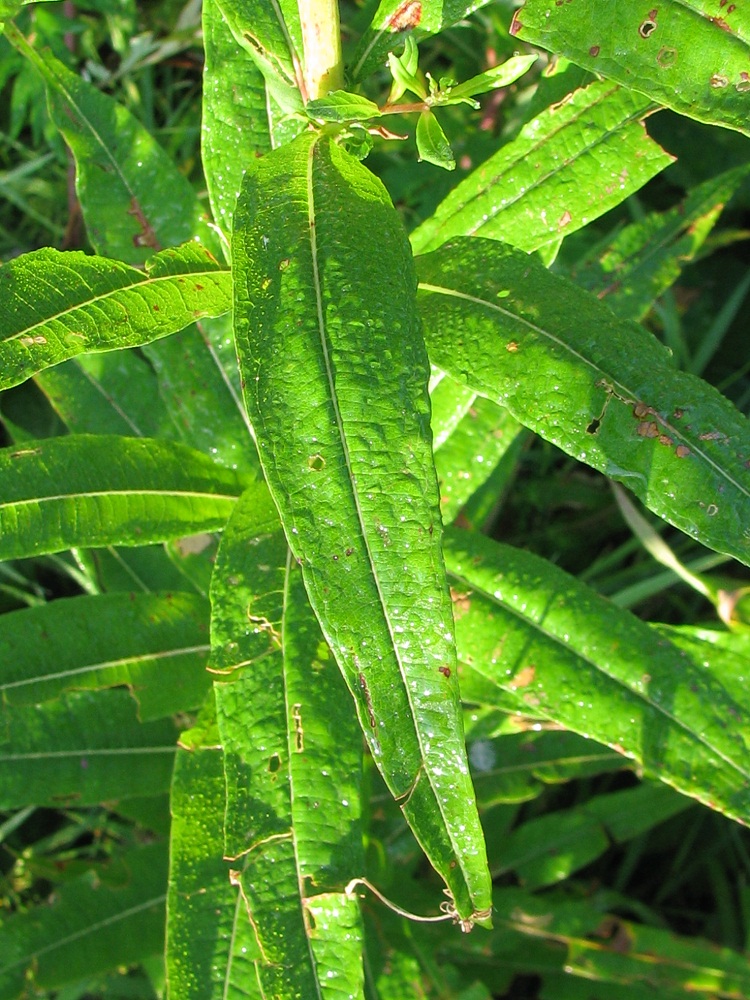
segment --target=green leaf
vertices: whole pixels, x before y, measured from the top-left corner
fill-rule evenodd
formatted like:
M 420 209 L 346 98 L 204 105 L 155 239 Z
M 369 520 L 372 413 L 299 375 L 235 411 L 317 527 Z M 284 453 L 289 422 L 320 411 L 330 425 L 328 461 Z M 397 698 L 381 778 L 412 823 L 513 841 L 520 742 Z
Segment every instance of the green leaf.
M 727 202 L 748 175 L 750 167 L 741 166 L 712 178 L 693 189 L 683 203 L 664 213 L 652 213 L 641 221 L 633 223 L 596 248 L 575 265 L 571 275 L 577 283 L 594 293 L 621 317 L 641 320 L 658 297 L 677 280 L 684 266 L 693 259 L 703 245 Z
M 531 55 L 519 55 L 511 57 L 504 62 L 458 85 L 449 88 L 446 92 L 447 97 L 452 100 L 469 98 L 489 91 L 509 86 L 522 76 L 538 58 L 537 54 Z
M 23 447 L 0 449 L 0 559 L 20 558 L 77 546 L 140 545 L 222 528 L 247 480 L 234 471 L 223 468 L 195 450 L 171 442 L 100 435 L 78 435 L 25 443 Z M 266 488 L 260 483 L 255 487 L 258 505 L 269 504 Z
M 225 797 L 223 755 L 219 747 L 199 745 L 177 751 L 171 796 L 172 825 L 171 830 L 169 892 L 167 908 L 167 973 L 170 997 L 174 1000 L 233 1000 L 261 998 L 255 968 L 260 955 L 258 943 L 242 902 L 230 881 L 230 864 L 223 858 L 223 820 Z
M 315 996 L 328 983 L 347 995 L 362 995 L 361 933 L 356 900 L 341 895 L 350 878 L 363 870 L 362 834 L 359 822 L 359 786 L 361 766 L 361 735 L 339 672 L 310 608 L 299 573 L 292 570 L 286 542 L 275 521 L 267 526 L 273 533 L 259 534 L 252 499 L 241 498 L 224 534 L 212 583 L 212 670 L 218 675 L 215 687 L 227 786 L 225 855 L 234 860 L 234 882 L 240 889 L 242 918 L 253 926 L 261 951 L 254 964 L 262 995 Z M 341 909 L 341 923 L 323 917 L 330 905 Z
M 648 774 L 742 822 L 750 821 L 750 745 L 743 727 L 732 723 L 747 713 L 747 693 L 723 687 L 721 674 L 699 665 L 640 620 L 613 605 L 544 559 L 476 535 L 447 529 L 445 553 L 454 599 L 458 655 L 462 665 L 462 694 L 467 701 L 492 705 L 492 687 L 515 694 L 520 712 L 525 705 L 533 715 L 547 717 L 573 731 L 596 740 L 638 761 Z
M 0 958 L 0 999 L 13 1000 L 30 990 L 47 992 L 100 972 L 134 964 L 161 953 L 163 948 L 165 891 L 167 871 L 167 853 L 163 842 L 128 850 L 106 865 L 92 863 L 91 870 L 56 890 L 45 904 L 7 917 L 0 926 L 3 942 Z
M 430 110 L 421 113 L 417 123 L 416 134 L 417 147 L 420 160 L 429 162 L 447 170 L 455 169 L 455 159 L 449 143 L 436 117 Z
M 231 280 L 229 272 L 220 266 L 201 245 L 194 243 L 158 253 L 149 260 L 143 272 L 118 261 L 44 248 L 19 257 L 0 267 L 0 296 L 5 304 L 0 321 L 0 388 L 11 387 L 42 370 L 76 355 L 142 345 L 183 329 L 202 316 L 217 316 L 231 308 Z
M 264 76 L 269 94 L 285 114 L 298 113 L 303 111 L 302 99 L 297 84 L 296 67 L 304 66 L 299 14 L 296 3 L 286 0 L 271 4 L 258 0 L 211 0 L 217 3 L 236 41 L 249 53 Z
M 584 8 L 567 4 L 550 6 L 547 0 L 528 0 L 514 15 L 510 33 L 524 40 L 564 55 L 584 67 L 649 96 L 654 101 L 697 120 L 720 125 L 748 134 L 750 32 L 746 9 L 737 3 L 726 6 L 703 0 L 668 0 L 656 6 L 648 0 L 636 0 L 615 6 L 608 0 L 594 0 Z
M 311 118 L 327 122 L 348 122 L 363 121 L 381 116 L 380 110 L 375 103 L 359 95 L 342 91 L 334 91 L 321 98 L 307 102 L 306 111 Z
M 168 155 L 127 109 L 69 70 L 48 52 L 39 53 L 32 49 L 18 31 L 9 27 L 6 36 L 28 58 L 44 79 L 52 118 L 75 157 L 77 188 L 89 236 L 98 253 L 139 265 L 163 247 L 175 246 L 197 239 L 213 252 L 219 253 L 215 235 L 204 219 L 201 207 L 189 183 L 173 163 Z
M 125 690 L 70 692 L 40 705 L 5 706 L 0 715 L 0 809 L 7 810 L 30 804 L 46 805 L 59 808 L 66 804 L 85 805 L 122 797 L 153 795 L 166 791 L 170 783 L 177 731 L 171 719 L 140 724 L 136 718 L 136 703 Z
M 413 37 L 417 39 L 432 35 L 460 21 L 472 12 L 486 5 L 490 0 L 381 0 L 369 26 L 360 40 L 352 62 L 351 75 L 354 80 L 359 80 L 380 69 L 385 62 L 388 53 L 400 47 L 403 41 Z
M 453 521 L 470 498 L 502 465 L 511 473 L 514 468 L 523 439 L 522 426 L 507 409 L 486 398 L 477 396 L 466 413 L 450 434 L 436 447 L 435 460 L 440 490 L 441 513 L 445 525 Z M 493 505 L 497 505 L 497 492 L 493 496 Z
M 34 380 L 71 433 L 117 434 L 126 436 L 167 437 L 176 433 L 159 393 L 158 380 L 153 368 L 139 351 L 117 351 L 112 353 L 83 355 L 37 374 Z
M 477 235 L 499 239 L 529 251 L 555 242 L 616 206 L 674 160 L 647 136 L 641 121 L 651 107 L 645 98 L 606 82 L 598 82 L 575 92 L 568 100 L 547 109 L 525 127 L 516 139 L 504 146 L 454 188 L 431 216 L 411 234 L 412 246 L 417 254 L 435 249 L 451 237 Z
M 440 553 L 440 515 L 429 439 L 428 366 L 415 309 L 413 265 L 401 225 L 384 189 L 359 162 L 328 141 L 309 134 L 252 165 L 246 177 L 235 217 L 233 244 L 236 337 L 248 408 L 257 436 L 261 460 L 295 557 L 300 560 L 311 602 L 357 704 L 359 718 L 374 757 L 427 854 L 452 891 L 461 919 L 486 909 L 488 886 L 483 846 L 466 765 L 450 630 L 451 614 Z
M 189 594 L 120 594 L 88 596 L 60 600 L 0 616 L 0 697 L 5 705 L 37 704 L 57 697 L 63 691 L 106 688 L 126 684 L 139 705 L 139 717 L 145 721 L 197 708 L 203 702 L 210 680 L 205 670 L 208 653 L 208 608 L 204 600 Z
M 750 564 L 750 544 L 744 515 L 750 496 L 750 430 L 747 420 L 716 389 L 694 376 L 674 369 L 668 350 L 638 324 L 618 320 L 607 306 L 523 253 L 493 241 L 464 238 L 418 260 L 420 305 L 428 347 L 434 362 L 478 392 L 505 405 L 518 420 L 581 461 L 625 484 L 654 512 L 704 544 Z
M 202 19 L 205 59 L 201 129 L 201 157 L 214 220 L 228 235 L 231 231 L 233 212 L 246 164 L 253 156 L 269 152 L 272 146 L 267 90 L 263 74 L 235 40 L 216 0 L 206 0 L 202 5 Z

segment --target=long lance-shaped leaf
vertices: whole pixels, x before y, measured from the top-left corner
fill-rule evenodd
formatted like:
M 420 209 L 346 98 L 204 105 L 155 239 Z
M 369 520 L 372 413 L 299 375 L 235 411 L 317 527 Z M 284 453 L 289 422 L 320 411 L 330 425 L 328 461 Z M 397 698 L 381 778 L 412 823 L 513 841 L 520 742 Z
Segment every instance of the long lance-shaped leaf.
M 236 212 L 233 244 L 236 337 L 248 411 L 256 433 L 261 459 L 294 555 L 300 561 L 311 602 L 356 701 L 361 724 L 374 757 L 427 854 L 448 885 L 462 921 L 490 905 L 484 849 L 467 768 L 455 675 L 450 607 L 440 549 L 440 514 L 429 439 L 428 366 L 415 309 L 413 264 L 401 224 L 382 185 L 352 157 L 327 140 L 310 134 L 258 161 L 247 174 Z
M 216 0 L 206 0 L 201 7 L 205 57 L 201 130 L 201 150 L 203 167 L 214 219 L 224 232 L 231 233 L 232 217 L 246 164 L 252 156 L 269 152 L 272 146 L 266 85 L 263 75 L 254 62 L 236 42 Z
M 51 117 L 73 152 L 76 162 L 76 182 L 89 235 L 98 252 L 140 265 L 156 250 L 190 241 L 198 237 L 205 246 L 218 253 L 218 242 L 187 179 L 177 169 L 166 152 L 127 109 L 69 70 L 47 51 L 40 53 L 33 49 L 14 26 L 8 26 L 7 37 L 40 73 L 47 87 Z
M 167 938 L 166 961 L 168 997 L 173 1000 L 263 1000 L 254 963 L 261 957 L 254 929 L 247 918 L 243 900 L 230 880 L 231 862 L 224 858 L 223 816 L 225 801 L 224 761 L 216 729 L 214 696 L 212 690 L 197 728 L 182 735 L 176 757 L 171 791 L 170 870 L 167 909 Z
M 446 559 L 453 590 L 459 660 L 469 668 L 462 686 L 466 699 L 492 705 L 494 688 L 515 692 L 520 706 L 610 746 L 640 762 L 648 774 L 746 824 L 750 824 L 750 739 L 741 722 L 748 712 L 747 693 L 736 684 L 722 685 L 720 657 L 714 669 L 706 669 L 704 656 L 697 662 L 635 616 L 614 606 L 563 571 L 532 554 L 494 543 L 479 535 L 447 529 Z
M 222 528 L 248 480 L 234 471 L 219 466 L 206 456 L 183 445 L 147 439 L 136 439 L 105 435 L 74 435 L 24 443 L 21 447 L 0 449 L 0 559 L 21 558 L 78 546 L 141 545 Z M 261 482 L 255 486 L 260 504 L 268 494 Z
M 23 255 L 0 267 L 0 298 L 4 304 L 0 319 L 0 388 L 8 388 L 45 369 L 77 355 L 140 346 L 183 329 L 201 317 L 221 315 L 231 307 L 230 275 L 201 245 L 194 243 L 160 252 L 149 260 L 144 272 L 114 260 L 46 248 Z
M 208 657 L 208 602 L 191 594 L 147 594 L 117 593 L 76 597 L 0 615 L 0 698 L 4 704 L 39 704 L 69 690 L 98 689 L 126 684 L 139 705 L 139 717 L 144 721 L 195 709 L 203 702 L 211 680 L 204 667 Z
M 560 240 L 617 205 L 674 160 L 648 136 L 641 121 L 652 106 L 642 95 L 634 94 L 606 81 L 599 81 L 573 93 L 569 98 L 548 108 L 526 125 L 517 138 L 503 147 L 455 187 L 440 204 L 433 215 L 412 233 L 411 241 L 416 254 L 432 250 L 453 237 L 475 235 L 498 239 L 529 251 Z
M 750 498 L 750 424 L 725 397 L 707 383 L 674 367 L 669 352 L 648 331 L 633 322 L 618 320 L 605 304 L 563 278 L 552 275 L 536 259 L 494 241 L 464 238 L 418 260 L 420 304 L 428 347 L 434 362 L 484 395 L 506 406 L 517 419 L 573 456 L 626 485 L 653 511 L 704 544 L 750 564 L 750 539 L 747 514 Z
M 235 919 L 241 932 L 243 920 L 254 928 L 258 946 L 253 959 L 260 996 L 362 996 L 361 936 L 356 899 L 344 896 L 343 889 L 363 868 L 359 804 L 362 740 L 341 676 L 312 614 L 299 573 L 292 568 L 287 545 L 274 510 L 264 525 L 259 521 L 252 497 L 241 498 L 223 536 L 212 582 L 212 664 L 226 777 L 225 854 L 231 858 L 241 903 Z M 223 981 L 235 982 L 243 959 L 230 949 L 226 968 L 217 969 Z M 333 905 L 344 919 L 338 926 L 324 916 Z M 206 985 L 200 996 L 214 995 Z
M 706 0 L 665 0 L 657 5 L 650 0 L 633 0 L 616 5 L 609 0 L 595 0 L 582 4 L 551 4 L 546 0 L 528 0 L 514 16 L 510 32 L 521 39 L 564 55 L 581 66 L 611 78 L 686 116 L 750 134 L 748 111 L 750 104 L 750 19 L 745 5 Z

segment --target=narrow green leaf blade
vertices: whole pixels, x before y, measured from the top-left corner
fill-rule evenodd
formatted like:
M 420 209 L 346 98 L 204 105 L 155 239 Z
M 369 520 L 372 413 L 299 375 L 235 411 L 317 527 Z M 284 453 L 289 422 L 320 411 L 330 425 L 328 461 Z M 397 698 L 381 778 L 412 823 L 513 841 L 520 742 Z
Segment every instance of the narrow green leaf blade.
M 175 246 L 197 239 L 212 252 L 219 253 L 216 237 L 204 218 L 201 207 L 189 183 L 154 139 L 127 109 L 69 70 L 48 52 L 37 53 L 15 29 L 8 37 L 34 65 L 46 82 L 51 116 L 75 156 L 77 189 L 90 238 L 100 254 L 138 265 L 163 247 Z
M 167 867 L 166 844 L 158 843 L 125 851 L 108 865 L 94 865 L 91 870 L 58 889 L 46 904 L 9 917 L 0 924 L 3 946 L 0 958 L 0 999 L 14 1000 L 30 989 L 53 991 L 95 973 L 134 964 L 162 953 L 164 937 L 164 910 Z
M 105 688 L 126 684 L 139 705 L 139 716 L 143 721 L 160 718 L 197 708 L 203 701 L 211 680 L 204 669 L 208 656 L 208 606 L 204 600 L 189 594 L 143 594 L 121 593 L 107 595 L 81 596 L 0 615 L 0 699 L 7 705 L 32 705 L 51 700 L 64 691 Z
M 272 146 L 265 80 L 260 70 L 237 43 L 216 0 L 207 0 L 201 5 L 205 56 L 201 133 L 202 161 L 214 220 L 227 235 L 231 232 L 232 218 L 242 176 L 247 164 L 253 156 L 269 152 Z
M 233 859 L 234 881 L 242 901 L 238 918 L 254 928 L 260 951 L 252 958 L 262 996 L 362 995 L 361 931 L 356 900 L 341 895 L 350 878 L 363 870 L 359 796 L 362 739 L 339 670 L 319 631 L 299 575 L 291 569 L 287 546 L 273 511 L 262 535 L 253 504 L 242 499 L 224 533 L 212 585 L 212 668 L 215 672 L 219 728 L 225 753 L 226 785 L 225 854 Z M 345 919 L 340 924 L 330 918 L 335 899 Z
M 20 558 L 77 546 L 140 545 L 222 528 L 248 479 L 232 470 L 223 468 L 199 452 L 177 443 L 102 435 L 75 435 L 25 443 L 23 447 L 0 449 L 0 559 Z M 255 485 L 259 503 L 267 493 L 263 484 Z
M 58 807 L 64 804 L 93 804 L 111 799 L 158 794 L 169 789 L 177 732 L 172 720 L 144 723 L 137 722 L 135 701 L 123 690 L 71 692 L 41 705 L 6 706 L 0 716 L 0 809 L 12 809 L 32 803 Z
M 420 305 L 432 361 L 482 394 L 505 405 L 518 420 L 581 461 L 624 483 L 653 511 L 704 544 L 750 564 L 750 538 L 746 515 L 750 494 L 750 425 L 725 397 L 704 381 L 674 368 L 668 350 L 636 323 L 618 320 L 605 304 L 561 277 L 550 274 L 542 264 L 523 253 L 493 241 L 465 238 L 419 259 Z
M 220 315 L 231 308 L 231 281 L 229 272 L 220 266 L 201 245 L 194 243 L 158 253 L 147 262 L 145 272 L 114 260 L 45 248 L 19 257 L 0 267 L 0 293 L 4 306 L 0 319 L 0 388 L 9 388 L 46 368 L 79 354 L 108 351 L 124 347 L 140 346 L 183 329 L 200 317 Z
M 695 256 L 711 231 L 726 203 L 748 175 L 750 167 L 743 165 L 706 181 L 693 189 L 683 203 L 664 213 L 653 212 L 641 221 L 630 224 L 604 246 L 599 246 L 574 266 L 571 275 L 578 284 L 595 294 L 621 317 L 641 320 L 658 297 L 677 280 L 682 270 Z
M 597 82 L 575 92 L 569 99 L 547 109 L 525 127 L 515 140 L 507 144 L 455 187 L 429 218 L 410 235 L 415 253 L 424 253 L 457 236 L 479 235 L 507 242 L 525 250 L 535 250 L 577 230 L 621 202 L 674 160 L 649 138 L 641 122 L 650 107 L 648 100 L 608 82 Z
M 446 560 L 453 589 L 459 659 L 468 668 L 461 682 L 465 699 L 491 705 L 493 686 L 515 694 L 520 706 L 611 747 L 640 762 L 646 773 L 742 822 L 750 823 L 750 742 L 744 727 L 731 721 L 745 718 L 748 697 L 723 686 L 720 674 L 699 666 L 645 623 L 613 605 L 547 561 L 532 554 L 495 543 L 481 536 L 450 529 L 446 531 Z
M 262 1000 L 255 969 L 260 953 L 255 933 L 246 915 L 243 901 L 230 881 L 230 864 L 224 857 L 223 819 L 225 800 L 223 755 L 219 746 L 204 745 L 200 742 L 177 750 L 171 796 L 172 825 L 171 829 L 169 891 L 167 906 L 167 979 L 169 1000 Z
M 529 0 L 515 13 L 510 32 L 523 40 L 564 55 L 584 67 L 649 96 L 653 100 L 699 121 L 721 125 L 749 134 L 748 113 L 750 106 L 750 20 L 744 5 L 711 3 L 706 0 L 668 0 L 656 6 L 648 0 L 638 0 L 614 5 L 608 0 L 594 0 L 585 6 L 564 4 L 550 6 L 547 0 Z
M 293 552 L 300 561 L 311 602 L 356 701 L 361 725 L 377 762 L 431 860 L 450 887 L 462 919 L 487 908 L 488 885 L 483 846 L 468 775 L 455 680 L 449 606 L 439 545 L 440 523 L 436 484 L 429 443 L 427 386 L 429 370 L 414 308 L 412 262 L 399 220 L 382 186 L 362 165 L 329 141 L 308 134 L 253 165 L 246 177 L 235 217 L 234 242 L 236 336 L 248 410 L 256 432 L 262 461 Z

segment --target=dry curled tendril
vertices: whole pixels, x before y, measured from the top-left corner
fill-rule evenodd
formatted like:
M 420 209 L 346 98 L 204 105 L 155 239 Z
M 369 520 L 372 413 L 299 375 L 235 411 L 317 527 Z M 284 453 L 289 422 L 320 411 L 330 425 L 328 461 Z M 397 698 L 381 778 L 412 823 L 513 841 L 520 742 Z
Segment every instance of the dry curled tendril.
M 442 922 L 448 920 L 459 926 L 462 932 L 467 933 L 471 931 L 476 921 L 487 920 L 491 915 L 491 907 L 485 910 L 473 912 L 469 918 L 462 918 L 458 915 L 452 893 L 446 888 L 444 892 L 448 899 L 440 903 L 440 915 L 426 916 L 414 914 L 400 907 L 388 899 L 373 885 L 365 878 L 354 878 L 347 885 L 344 891 L 347 897 L 355 897 L 354 889 L 360 885 L 364 886 L 372 892 L 381 902 L 394 912 L 410 920 L 417 922 Z

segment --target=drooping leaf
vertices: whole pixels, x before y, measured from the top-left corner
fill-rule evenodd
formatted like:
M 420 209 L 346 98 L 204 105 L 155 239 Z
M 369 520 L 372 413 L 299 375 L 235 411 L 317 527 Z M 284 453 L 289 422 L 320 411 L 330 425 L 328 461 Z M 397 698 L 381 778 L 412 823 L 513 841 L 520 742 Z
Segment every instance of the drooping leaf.
M 343 897 L 344 886 L 363 868 L 359 797 L 361 737 L 343 681 L 311 611 L 299 575 L 291 568 L 286 542 L 274 519 L 260 535 L 253 504 L 241 499 L 222 539 L 212 586 L 212 660 L 227 787 L 224 854 L 233 860 L 233 880 L 238 889 L 238 918 L 253 926 L 260 950 L 253 960 L 262 995 L 311 996 L 325 993 L 325 984 L 348 995 L 361 996 L 361 941 L 356 900 Z M 332 921 L 327 934 L 317 920 L 331 902 L 341 910 L 342 922 Z
M 665 347 L 636 323 L 621 321 L 598 299 L 545 269 L 542 264 L 519 251 L 492 241 L 465 238 L 419 259 L 420 307 L 432 361 L 482 394 L 506 406 L 518 420 L 581 461 L 626 484 L 651 510 L 707 545 L 750 564 L 750 542 L 745 514 L 750 498 L 750 427 L 746 418 L 714 388 L 692 375 L 676 370 Z
M 377 763 L 431 861 L 449 885 L 462 920 L 485 908 L 488 887 L 482 844 L 469 781 L 454 677 L 449 605 L 440 553 L 438 498 L 429 442 L 427 385 L 429 370 L 416 317 L 412 263 L 400 222 L 382 186 L 357 161 L 327 140 L 308 134 L 254 164 L 246 177 L 235 217 L 234 245 L 236 338 L 248 407 L 266 474 L 293 553 L 300 560 L 311 602 L 357 704 L 360 721 Z
M 0 559 L 20 558 L 77 546 L 140 545 L 222 528 L 248 479 L 211 461 L 208 457 L 185 446 L 157 440 L 97 435 L 75 435 L 25 443 L 24 447 L 0 449 Z M 259 482 L 255 487 L 258 505 L 269 504 L 267 489 Z
M 171 719 L 144 723 L 137 722 L 135 701 L 125 690 L 85 691 L 66 694 L 40 705 L 5 706 L 0 714 L 0 809 L 7 810 L 31 804 L 61 807 L 67 804 L 84 805 L 122 797 L 153 795 L 166 791 L 170 783 L 177 731 Z
M 742 822 L 750 824 L 750 742 L 743 727 L 735 723 L 746 714 L 747 693 L 723 686 L 720 675 L 700 666 L 639 619 L 613 605 L 558 568 L 533 554 L 494 543 L 481 536 L 448 528 L 446 535 L 446 559 L 453 592 L 459 660 L 466 666 L 462 678 L 462 694 L 468 701 L 492 705 L 492 687 L 516 694 L 518 705 L 611 747 L 639 762 L 646 773 Z
M 167 867 L 167 853 L 163 842 L 125 851 L 108 865 L 92 863 L 90 870 L 57 890 L 46 904 L 9 916 L 0 923 L 3 946 L 0 956 L 0 999 L 14 1000 L 30 989 L 37 991 L 54 991 L 98 972 L 125 967 L 159 955 L 163 949 Z
M 76 251 L 62 253 L 48 247 L 19 257 L 0 267 L 0 293 L 4 306 L 0 320 L 0 388 L 8 388 L 47 368 L 76 355 L 142 345 L 185 328 L 200 317 L 220 315 L 231 307 L 230 275 L 196 242 L 154 255 L 141 271 L 115 260 L 89 256 Z
M 64 691 L 107 688 L 127 684 L 138 705 L 142 721 L 164 717 L 199 707 L 211 681 L 204 668 L 208 657 L 208 608 L 205 601 L 190 594 L 119 594 L 84 596 L 53 602 L 0 616 L 0 698 L 5 705 L 32 705 L 51 700 Z
M 515 13 L 510 32 L 520 39 L 564 55 L 580 65 L 612 79 L 680 113 L 704 122 L 722 125 L 750 134 L 748 115 L 750 84 L 750 23 L 745 5 L 716 3 L 709 0 L 668 0 L 656 6 L 649 0 L 639 0 L 614 6 L 609 0 L 594 0 L 586 5 L 556 4 L 551 6 L 546 0 L 528 0 Z
M 456 186 L 426 221 L 410 235 L 416 254 L 432 250 L 453 237 L 475 235 L 498 239 L 529 251 L 560 240 L 620 203 L 673 160 L 648 136 L 641 121 L 652 106 L 645 98 L 607 82 L 597 82 L 575 92 L 569 99 L 549 108 L 524 127 L 518 138 L 504 146 Z

